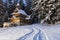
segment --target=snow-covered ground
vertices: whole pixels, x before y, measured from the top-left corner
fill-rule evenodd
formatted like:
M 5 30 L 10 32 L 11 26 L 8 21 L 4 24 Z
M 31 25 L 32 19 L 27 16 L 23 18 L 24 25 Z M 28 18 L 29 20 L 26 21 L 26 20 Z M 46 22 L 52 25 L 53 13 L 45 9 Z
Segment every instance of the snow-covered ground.
M 43 24 L 45 25 L 41 24 L 35 24 L 31 25 L 25 26 L 20 26 L 7 28 L 0 28 L 0 40 L 60 40 L 60 25 L 47 25 Z

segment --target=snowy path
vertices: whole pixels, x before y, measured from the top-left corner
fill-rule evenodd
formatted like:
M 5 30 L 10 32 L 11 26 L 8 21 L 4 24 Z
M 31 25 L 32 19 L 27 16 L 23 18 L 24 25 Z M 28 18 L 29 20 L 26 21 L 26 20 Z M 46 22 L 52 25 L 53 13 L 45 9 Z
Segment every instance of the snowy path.
M 33 32 L 29 34 L 26 38 L 24 36 L 21 40 L 33 40 L 34 36 L 39 32 L 39 30 L 35 28 L 33 28 Z M 25 36 L 26 36 L 26 35 L 25 34 Z M 25 38 L 26 39 L 24 39 L 24 38 Z
M 48 40 L 60 40 L 60 25 L 53 25 L 55 26 L 50 26 L 43 28 L 45 27 L 42 28 L 45 32 L 46 33 L 48 38 L 50 39 Z
M 0 28 L 0 40 L 60 40 L 60 25 L 48 25 L 50 26 L 46 25 L 38 24 L 34 24 L 32 25 L 24 26 L 20 26 L 8 28 Z
M 42 32 L 43 30 L 44 35 L 45 33 L 46 40 L 60 40 L 60 25 L 39 25 L 41 26 L 37 26 Z

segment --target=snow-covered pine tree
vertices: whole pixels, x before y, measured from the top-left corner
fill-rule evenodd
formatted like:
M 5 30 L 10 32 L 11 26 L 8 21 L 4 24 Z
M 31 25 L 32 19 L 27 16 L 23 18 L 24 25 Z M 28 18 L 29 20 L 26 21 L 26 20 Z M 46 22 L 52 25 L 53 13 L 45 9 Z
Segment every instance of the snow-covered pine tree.
M 14 10 L 16 6 L 16 4 L 11 2 L 13 1 L 11 0 L 7 0 L 7 11 L 9 15 L 10 18 L 11 16 L 11 14 Z
M 41 21 L 41 23 L 47 22 L 45 23 L 51 23 L 51 24 L 56 22 L 56 21 L 60 20 L 60 14 L 59 16 L 60 10 L 60 1 L 58 0 L 33 0 L 32 5 L 33 14 L 32 12 L 32 18 L 36 16 L 38 16 L 36 17 L 40 20 L 37 21 Z M 38 19 L 36 19 L 36 20 L 37 20 Z
M 0 0 L 0 26 L 1 26 L 3 22 L 3 18 L 5 9 L 5 5 L 4 7 L 3 2 L 4 1 Z
M 31 5 L 32 1 L 33 0 L 26 0 L 25 3 L 26 4 L 25 9 L 26 13 L 29 15 L 32 13 L 30 9 L 31 9 L 32 3 Z
M 11 0 L 15 3 L 13 4 L 17 4 L 18 2 L 18 0 Z

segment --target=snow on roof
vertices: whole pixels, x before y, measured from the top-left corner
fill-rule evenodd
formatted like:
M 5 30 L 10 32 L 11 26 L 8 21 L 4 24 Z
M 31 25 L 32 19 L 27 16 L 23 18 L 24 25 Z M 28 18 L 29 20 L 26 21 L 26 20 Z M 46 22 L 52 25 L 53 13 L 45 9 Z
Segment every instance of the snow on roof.
M 19 11 L 18 9 L 18 13 L 25 15 L 27 15 L 27 14 L 24 10 L 20 9 Z
M 20 4 L 18 2 L 16 6 L 20 6 Z
M 23 10 L 21 9 L 16 12 L 18 13 L 13 13 L 10 15 L 17 14 L 22 14 L 28 16 L 26 12 Z

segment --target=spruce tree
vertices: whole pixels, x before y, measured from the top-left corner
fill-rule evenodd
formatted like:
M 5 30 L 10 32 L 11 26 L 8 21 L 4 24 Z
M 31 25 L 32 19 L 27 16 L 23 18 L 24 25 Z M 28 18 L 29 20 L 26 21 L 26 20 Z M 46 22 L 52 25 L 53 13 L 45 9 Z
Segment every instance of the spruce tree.
M 0 0 L 0 26 L 1 26 L 3 22 L 3 18 L 5 9 L 5 7 L 2 0 Z
M 60 1 L 58 0 L 33 0 L 32 5 L 33 14 L 32 12 L 33 15 L 31 16 L 35 18 L 36 17 L 36 15 L 40 22 L 41 20 L 41 23 L 46 23 L 44 22 L 48 23 L 53 24 L 57 22 L 58 21 L 60 21 Z M 37 20 L 37 19 L 36 18 L 36 20 Z

